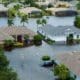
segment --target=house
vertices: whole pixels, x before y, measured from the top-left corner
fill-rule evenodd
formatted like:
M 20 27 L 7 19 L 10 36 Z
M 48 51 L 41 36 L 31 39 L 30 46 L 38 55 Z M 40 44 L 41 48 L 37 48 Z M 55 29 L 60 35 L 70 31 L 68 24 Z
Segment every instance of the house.
M 73 5 L 68 2 L 63 1 L 59 1 L 55 3 L 57 4 L 54 5 L 54 7 L 59 8 L 59 7 L 64 8 L 68 8 L 72 6 Z
M 47 8 L 46 11 L 50 11 L 54 16 L 56 12 L 61 11 L 65 11 L 69 9 L 67 8 L 57 8 L 51 7 L 53 8 Z
M 37 2 L 43 2 L 54 3 L 60 0 L 37 0 Z
M 6 7 L 2 4 L 0 4 L 0 17 L 6 17 L 7 15 L 8 8 Z
M 33 14 L 33 16 L 37 15 L 35 16 L 41 15 L 42 11 L 39 9 L 35 7 L 25 7 L 27 8 L 23 8 L 19 10 L 20 12 L 28 15 L 31 17 Z
M 49 4 L 49 2 L 36 2 L 37 5 L 47 7 Z
M 61 17 L 68 16 L 75 16 L 79 13 L 77 11 L 73 10 L 67 10 L 63 11 L 57 11 L 55 12 L 55 16 Z
M 45 26 L 40 28 L 40 29 L 37 31 L 43 35 L 43 32 L 47 38 L 48 37 L 52 40 L 58 41 L 62 42 L 60 41 L 66 42 L 66 37 L 70 35 L 68 34 L 73 34 L 75 39 L 77 38 L 77 36 L 78 34 L 80 39 L 80 30 L 74 26 L 59 26 L 55 27 L 49 24 L 45 25 Z
M 67 8 L 47 8 L 46 11 L 50 11 L 53 15 L 60 17 L 67 16 L 74 16 L 78 14 L 79 13 L 75 10 L 74 10 Z
M 58 0 L 37 0 L 36 3 L 37 4 L 40 6 L 48 6 L 50 4 L 54 5 L 57 1 L 60 1 Z
M 24 41 L 24 37 L 25 35 L 29 35 L 30 39 L 33 39 L 33 35 L 34 37 L 35 33 L 29 29 L 25 27 L 16 27 L 13 26 L 9 27 L 0 27 L 0 33 L 3 33 L 1 34 L 0 35 L 0 40 L 3 41 L 7 39 L 7 38 L 13 40 L 14 38 L 15 41 L 22 42 Z

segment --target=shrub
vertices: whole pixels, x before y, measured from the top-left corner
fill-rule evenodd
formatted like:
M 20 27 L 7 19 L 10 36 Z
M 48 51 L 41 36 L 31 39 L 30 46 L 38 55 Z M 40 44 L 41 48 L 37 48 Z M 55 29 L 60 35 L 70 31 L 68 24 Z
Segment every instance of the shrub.
M 25 40 L 29 39 L 29 35 L 25 35 L 24 38 Z
M 14 46 L 19 48 L 24 46 L 24 44 L 19 42 L 16 42 L 14 45 Z
M 44 39 L 40 36 L 42 35 L 35 35 L 34 38 L 34 44 L 37 45 L 41 45 L 42 43 L 42 39 Z
M 4 43 L 4 49 L 7 51 L 11 51 L 12 50 L 14 46 L 13 47 L 14 41 L 10 40 L 5 40 Z
M 49 10 L 46 11 L 47 15 L 53 15 L 53 13 Z
M 9 45 L 13 45 L 15 43 L 11 40 L 4 40 L 4 44 L 8 46 Z
M 45 40 L 47 43 L 51 45 L 51 44 L 55 43 L 55 41 L 48 38 L 48 39 Z
M 44 61 L 46 61 L 50 60 L 50 56 L 46 55 L 42 57 L 43 62 Z
M 66 69 L 66 66 L 62 64 L 61 65 L 57 65 L 54 69 L 53 71 L 55 76 L 58 76 L 60 80 L 68 80 L 66 79 L 70 77 L 70 71 L 69 71 L 67 67 Z
M 8 62 L 6 55 L 5 57 L 3 49 L 0 48 L 0 70 L 5 69 L 9 64 L 9 60 Z
M 74 43 L 74 38 L 73 34 L 69 34 L 68 38 L 67 36 L 67 41 L 65 42 L 69 45 L 73 45 Z
M 34 40 L 42 40 L 42 39 L 41 35 L 35 35 L 34 38 Z

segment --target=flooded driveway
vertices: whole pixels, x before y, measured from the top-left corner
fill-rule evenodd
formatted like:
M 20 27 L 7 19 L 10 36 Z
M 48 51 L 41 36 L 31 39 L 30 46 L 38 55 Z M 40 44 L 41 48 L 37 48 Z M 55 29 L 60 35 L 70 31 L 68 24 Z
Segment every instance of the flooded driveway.
M 27 80 L 25 79 L 30 80 L 54 80 L 54 76 L 52 72 L 48 69 L 41 67 L 42 62 L 41 57 L 44 55 L 50 55 L 52 59 L 55 59 L 56 61 L 55 55 L 62 53 L 75 51 L 78 50 L 76 51 L 80 50 L 80 45 L 70 46 L 69 46 L 61 45 L 63 46 L 59 45 L 55 45 L 55 44 L 51 46 L 46 44 L 46 43 L 43 42 L 43 45 L 39 47 L 34 46 L 26 48 L 16 49 L 11 52 L 5 52 L 5 53 L 10 61 L 10 64 L 13 68 L 18 73 L 20 80 Z
M 41 67 L 42 62 L 41 57 L 46 54 L 50 55 L 48 54 L 51 53 L 52 50 L 51 50 L 49 46 L 47 46 L 45 47 L 46 44 L 43 45 L 39 47 L 37 47 L 33 46 L 28 48 L 16 49 L 11 52 L 7 52 L 5 53 L 10 61 L 10 65 L 12 66 L 15 71 L 16 69 L 17 74 L 18 73 L 20 80 L 54 80 L 54 76 L 52 72 L 48 69 Z M 50 49 L 50 53 L 49 51 Z

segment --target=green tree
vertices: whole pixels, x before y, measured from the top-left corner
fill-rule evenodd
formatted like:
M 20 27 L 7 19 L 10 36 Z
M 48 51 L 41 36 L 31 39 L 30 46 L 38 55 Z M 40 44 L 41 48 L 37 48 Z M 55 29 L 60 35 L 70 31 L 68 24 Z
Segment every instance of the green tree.
M 17 75 L 16 72 L 12 71 L 14 70 L 10 68 L 9 65 L 9 61 L 8 61 L 6 56 L 4 55 L 4 51 L 1 47 L 0 50 L 0 80 L 19 80 Z
M 36 21 L 37 25 L 37 32 L 38 30 L 38 25 L 41 25 L 42 24 L 40 19 L 39 19 Z
M 4 52 L 1 48 L 0 51 L 0 70 L 2 70 L 8 67 L 9 63 L 9 62 L 4 54 Z
M 34 6 L 35 4 L 35 0 L 24 0 L 24 4 L 27 5 L 25 4 L 30 4 L 30 6 Z
M 41 35 L 35 35 L 34 38 L 34 44 L 37 45 L 41 45 L 42 43 L 43 38 L 42 37 Z
M 76 16 L 74 23 L 74 26 L 78 28 L 80 28 L 80 16 Z
M 16 16 L 16 10 L 13 8 L 12 8 L 8 10 L 8 23 L 7 21 L 8 25 L 8 26 L 12 26 L 14 24 L 13 21 L 13 20 Z
M 80 1 L 79 1 L 76 6 L 77 6 L 77 9 L 80 10 Z
M 13 24 L 13 19 L 8 19 L 8 25 L 9 27 L 13 25 L 14 23 Z
M 14 9 L 17 11 L 15 12 L 19 11 L 19 10 L 22 6 L 18 4 L 14 6 Z
M 62 63 L 61 65 L 57 65 L 54 69 L 54 75 L 58 76 L 60 80 L 67 80 L 67 79 L 70 75 L 70 73 L 68 69 L 67 67 L 66 69 L 66 65 L 65 67 Z
M 23 22 L 23 28 L 25 25 L 25 23 L 28 23 L 28 15 L 22 13 L 21 17 L 20 15 L 21 19 L 22 24 Z
M 8 18 L 12 18 L 16 17 L 16 13 L 17 13 L 15 8 L 12 8 L 8 9 Z
M 39 25 L 42 25 L 43 26 L 47 24 L 47 20 L 43 18 L 42 19 L 38 19 L 37 22 L 36 20 L 37 26 Z
M 42 19 L 42 26 L 46 25 L 47 23 L 46 19 Z

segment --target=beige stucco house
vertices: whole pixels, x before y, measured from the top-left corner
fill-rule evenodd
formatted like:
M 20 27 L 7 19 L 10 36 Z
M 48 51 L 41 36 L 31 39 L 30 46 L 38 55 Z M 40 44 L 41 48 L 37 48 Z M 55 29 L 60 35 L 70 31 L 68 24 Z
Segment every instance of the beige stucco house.
M 6 40 L 14 40 L 20 42 L 22 42 L 24 40 L 24 36 L 27 35 L 29 35 L 30 39 L 33 39 L 33 36 L 37 33 L 35 33 L 29 29 L 25 27 L 16 27 L 12 26 L 10 27 L 0 27 L 0 42 L 3 43 L 5 39 Z

